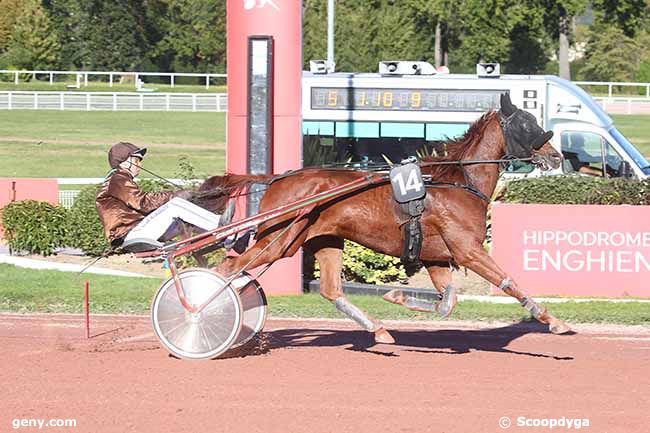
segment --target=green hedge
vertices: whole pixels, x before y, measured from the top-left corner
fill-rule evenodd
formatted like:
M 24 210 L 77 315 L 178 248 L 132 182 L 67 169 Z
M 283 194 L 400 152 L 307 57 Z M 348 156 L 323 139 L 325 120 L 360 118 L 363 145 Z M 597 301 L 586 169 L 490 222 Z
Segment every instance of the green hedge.
M 12 251 L 32 253 L 47 256 L 52 254 L 55 249 L 65 245 L 67 226 L 67 212 L 65 208 L 40 201 L 28 200 L 8 203 L 1 211 L 2 224 L 4 231 L 4 236 L 9 246 Z
M 604 205 L 650 205 L 650 181 L 646 180 L 642 181 L 629 179 L 606 179 L 598 177 L 571 175 L 567 176 L 548 176 L 537 178 L 528 178 L 509 182 L 501 198 L 503 202 L 512 203 L 545 204 L 581 204 Z

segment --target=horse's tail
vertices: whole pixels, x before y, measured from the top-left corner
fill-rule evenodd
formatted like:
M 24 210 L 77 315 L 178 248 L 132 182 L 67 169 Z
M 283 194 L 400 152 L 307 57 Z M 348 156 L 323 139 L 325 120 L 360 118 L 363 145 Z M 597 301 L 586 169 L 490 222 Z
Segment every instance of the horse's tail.
M 217 213 L 222 213 L 226 207 L 230 198 L 240 194 L 254 183 L 271 183 L 274 177 L 273 175 L 246 175 L 226 174 L 222 176 L 213 176 L 207 179 L 199 188 L 193 200 L 194 203 L 211 211 Z

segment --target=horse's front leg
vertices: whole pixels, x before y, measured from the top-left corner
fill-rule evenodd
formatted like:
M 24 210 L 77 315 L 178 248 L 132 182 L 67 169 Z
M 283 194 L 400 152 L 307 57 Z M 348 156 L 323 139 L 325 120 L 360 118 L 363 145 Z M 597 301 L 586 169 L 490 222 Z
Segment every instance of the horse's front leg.
M 452 283 L 451 271 L 449 265 L 441 264 L 428 264 L 426 268 L 433 283 L 435 288 L 442 296 L 442 300 L 437 302 L 421 299 L 406 295 L 402 290 L 398 289 L 391 290 L 383 296 L 386 301 L 403 306 L 411 310 L 423 312 L 438 313 L 442 319 L 449 316 L 457 304 L 456 288 Z
M 354 321 L 364 329 L 369 332 L 373 333 L 375 342 L 380 343 L 391 344 L 396 342 L 379 320 L 374 319 L 349 301 L 342 291 L 341 273 L 342 267 L 343 239 L 324 237 L 311 242 L 310 246 L 320 266 L 320 294 L 326 299 L 333 303 L 336 309 Z
M 488 281 L 519 301 L 523 308 L 530 312 L 533 317 L 539 321 L 549 325 L 549 330 L 555 334 L 563 334 L 572 331 L 564 322 L 548 313 L 547 309 L 542 307 L 528 295 L 518 287 L 514 280 L 507 275 L 494 261 L 483 248 L 480 243 L 475 243 L 465 248 L 454 247 L 453 241 L 449 243 L 454 257 L 459 265 L 469 268 Z

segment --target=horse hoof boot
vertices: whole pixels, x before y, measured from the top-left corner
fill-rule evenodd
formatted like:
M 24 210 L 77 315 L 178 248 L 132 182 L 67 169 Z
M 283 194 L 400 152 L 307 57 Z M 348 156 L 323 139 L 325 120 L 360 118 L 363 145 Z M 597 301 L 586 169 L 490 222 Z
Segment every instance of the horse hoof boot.
M 570 327 L 567 325 L 562 321 L 558 319 L 553 319 L 549 324 L 549 328 L 550 332 L 554 334 L 559 335 L 567 333 L 571 331 Z
M 454 309 L 457 303 L 457 299 L 456 290 L 455 286 L 450 284 L 445 291 L 443 295 L 443 298 L 440 302 L 437 307 L 437 311 L 440 317 L 444 319 L 450 315 Z
M 376 343 L 385 344 L 394 344 L 395 342 L 394 338 L 391 335 L 385 328 L 381 328 L 374 332 L 374 338 Z
M 399 305 L 404 305 L 406 298 L 404 294 L 401 290 L 398 289 L 394 289 L 390 291 L 383 295 L 383 299 L 391 303 Z

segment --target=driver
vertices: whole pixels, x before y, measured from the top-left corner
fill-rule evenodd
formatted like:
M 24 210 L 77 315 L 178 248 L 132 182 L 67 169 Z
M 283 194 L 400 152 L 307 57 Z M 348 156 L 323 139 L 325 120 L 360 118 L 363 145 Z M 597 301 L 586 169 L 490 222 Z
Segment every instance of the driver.
M 219 225 L 221 215 L 212 213 L 187 201 L 193 195 L 188 189 L 174 192 L 166 192 L 148 193 L 141 191 L 134 179 L 140 173 L 142 161 L 147 150 L 126 142 L 119 142 L 111 147 L 108 153 L 108 160 L 111 168 L 96 197 L 96 206 L 106 236 L 113 248 L 121 247 L 134 252 L 154 249 L 162 245 L 159 241 L 169 240 L 179 233 L 179 219 L 205 231 L 216 229 Z
M 569 137 L 570 141 L 568 148 L 563 149 L 564 158 L 569 162 L 572 171 L 593 176 L 602 176 L 602 170 L 593 167 L 586 161 L 584 161 L 579 157 L 587 155 L 584 149 L 585 140 L 583 135 L 579 133 L 571 133 Z

